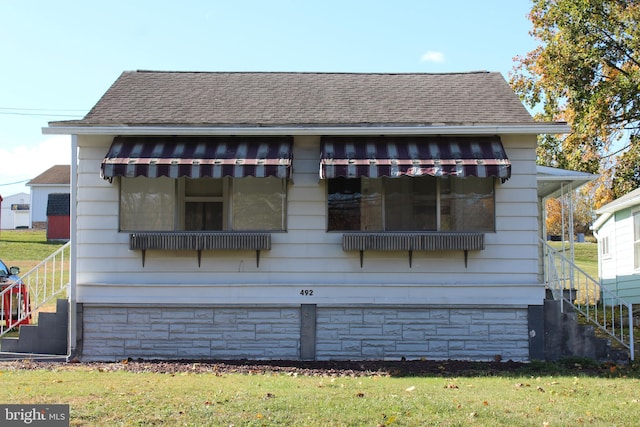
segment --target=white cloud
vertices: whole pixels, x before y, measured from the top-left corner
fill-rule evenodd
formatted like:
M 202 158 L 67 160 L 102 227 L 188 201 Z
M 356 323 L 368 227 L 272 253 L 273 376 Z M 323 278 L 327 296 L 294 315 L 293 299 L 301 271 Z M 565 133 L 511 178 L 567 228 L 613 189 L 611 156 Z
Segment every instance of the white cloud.
M 65 164 L 71 164 L 71 136 L 61 135 L 46 138 L 36 145 L 30 146 L 16 146 L 9 148 L 0 147 L 0 195 L 9 195 L 21 192 L 29 192 L 29 187 L 24 186 L 25 182 L 36 177 L 54 165 Z M 19 183 L 11 185 L 13 183 Z
M 421 62 L 430 62 L 441 63 L 445 61 L 444 55 L 442 52 L 434 51 L 426 51 L 421 57 Z

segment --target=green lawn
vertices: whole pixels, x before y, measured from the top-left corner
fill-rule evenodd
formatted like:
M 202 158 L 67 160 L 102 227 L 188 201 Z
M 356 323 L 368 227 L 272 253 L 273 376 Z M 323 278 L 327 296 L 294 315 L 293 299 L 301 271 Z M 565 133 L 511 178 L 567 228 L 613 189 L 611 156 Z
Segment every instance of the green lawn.
M 586 243 L 574 243 L 574 253 L 575 257 L 574 260 L 576 265 L 596 280 L 599 278 L 598 267 L 598 259 L 597 244 L 585 242 Z M 563 246 L 563 242 L 547 242 L 556 250 L 561 251 Z M 569 259 L 569 244 L 564 241 L 565 256 Z
M 0 363 L 0 380 L 6 385 L 0 389 L 0 402 L 7 404 L 69 404 L 72 426 L 325 426 L 636 426 L 640 415 L 639 381 L 635 371 L 613 365 L 596 375 L 562 370 L 560 374 L 549 374 L 545 368 L 539 374 L 534 366 L 519 372 L 488 375 L 483 372 L 405 377 L 397 377 L 376 373 L 360 375 L 346 374 L 297 375 L 290 373 L 259 371 L 251 374 L 215 372 L 198 373 L 182 372 L 172 373 L 128 372 L 123 364 L 101 365 L 68 364 L 48 369 L 20 370 L 13 365 Z
M 52 243 L 47 242 L 46 235 L 46 231 L 40 230 L 21 229 L 19 230 L 0 230 L 0 258 L 9 266 L 16 266 L 20 268 L 21 273 L 25 273 L 32 268 L 38 263 L 46 258 L 60 248 L 63 244 L 58 242 Z

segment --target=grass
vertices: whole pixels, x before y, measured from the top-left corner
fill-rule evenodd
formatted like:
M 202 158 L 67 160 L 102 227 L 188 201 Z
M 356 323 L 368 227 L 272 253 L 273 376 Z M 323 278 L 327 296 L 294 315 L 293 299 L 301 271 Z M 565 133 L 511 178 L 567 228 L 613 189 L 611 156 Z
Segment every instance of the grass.
M 26 229 L 22 230 L 0 230 L 0 258 L 4 261 L 7 266 L 16 266 L 20 268 L 21 273 L 25 273 L 60 248 L 63 244 L 58 242 L 52 243 L 48 242 L 46 238 L 46 231 L 42 230 L 37 230 Z
M 8 386 L 0 388 L 0 402 L 24 404 L 70 404 L 71 426 L 145 426 L 158 425 L 211 426 L 415 426 L 422 425 L 445 426 L 530 426 L 635 425 L 640 415 L 640 400 L 637 393 L 640 381 L 634 376 L 600 377 L 577 375 L 536 375 L 530 367 L 525 375 L 472 376 L 452 377 L 429 376 L 413 377 L 393 377 L 377 375 L 355 376 L 308 376 L 269 372 L 253 374 L 187 373 L 170 374 L 146 372 L 139 373 L 108 370 L 91 365 L 69 365 L 60 369 L 15 370 L 0 363 L 1 381 Z
M 599 276 L 598 267 L 598 259 L 597 244 L 586 242 L 584 243 L 574 243 L 574 261 L 578 267 L 597 280 Z M 563 247 L 563 242 L 547 242 L 556 250 L 561 251 Z M 564 250 L 565 248 L 567 258 L 569 258 L 569 243 L 564 241 Z
M 24 275 L 60 248 L 64 243 L 57 242 L 53 243 L 47 241 L 45 230 L 19 229 L 21 230 L 0 230 L 0 257 L 8 267 L 15 266 L 20 267 L 20 276 Z M 68 265 L 64 266 L 64 271 L 54 270 L 52 265 L 48 265 L 48 274 L 39 276 L 37 280 L 33 278 L 28 280 L 33 305 L 42 303 L 32 299 L 37 295 L 41 295 L 44 288 L 51 290 L 58 284 L 68 282 Z M 38 311 L 54 311 L 56 302 L 54 297 L 48 302 L 41 306 Z M 61 264 L 56 264 L 56 268 L 61 268 Z M 37 323 L 37 314 L 34 319 Z

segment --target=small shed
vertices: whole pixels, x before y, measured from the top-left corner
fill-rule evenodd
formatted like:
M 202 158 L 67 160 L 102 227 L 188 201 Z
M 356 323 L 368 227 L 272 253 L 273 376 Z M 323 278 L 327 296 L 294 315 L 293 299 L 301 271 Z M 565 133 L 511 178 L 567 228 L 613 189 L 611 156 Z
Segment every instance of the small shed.
M 47 212 L 47 240 L 57 240 L 68 241 L 70 238 L 70 193 L 53 193 L 48 195 Z

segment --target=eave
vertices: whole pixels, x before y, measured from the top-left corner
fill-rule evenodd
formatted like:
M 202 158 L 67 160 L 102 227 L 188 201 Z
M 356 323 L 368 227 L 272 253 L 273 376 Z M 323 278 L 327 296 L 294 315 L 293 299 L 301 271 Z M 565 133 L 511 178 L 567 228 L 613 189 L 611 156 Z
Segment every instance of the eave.
M 193 135 L 329 135 L 436 135 L 444 134 L 451 135 L 491 135 L 524 134 L 536 135 L 541 134 L 564 134 L 570 132 L 570 127 L 564 123 L 533 123 L 529 124 L 479 125 L 388 126 L 384 125 L 358 126 L 289 126 L 259 127 L 173 126 L 81 126 L 66 125 L 43 127 L 43 133 L 49 135 L 178 135 L 182 136 Z

